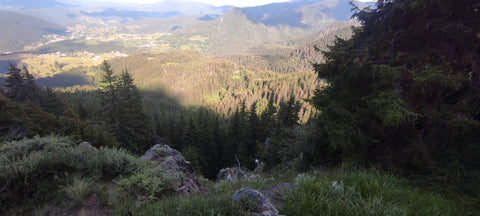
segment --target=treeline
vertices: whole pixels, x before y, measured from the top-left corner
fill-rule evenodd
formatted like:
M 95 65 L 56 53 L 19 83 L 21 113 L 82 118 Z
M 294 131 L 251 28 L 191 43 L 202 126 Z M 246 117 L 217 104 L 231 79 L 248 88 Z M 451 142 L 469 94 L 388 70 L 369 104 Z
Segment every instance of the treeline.
M 281 156 L 271 157 L 279 150 L 279 146 L 284 145 L 283 137 L 290 137 L 296 127 L 301 124 L 302 103 L 292 95 L 283 98 L 270 92 L 264 96 L 267 102 L 261 110 L 258 101 L 253 101 L 250 105 L 244 100 L 240 101 L 240 105 L 233 110 L 231 115 L 219 113 L 210 107 L 194 105 L 184 107 L 176 98 L 163 91 L 158 90 L 143 92 L 143 104 L 134 106 L 138 108 L 137 113 L 141 113 L 144 109 L 147 118 L 143 120 L 143 125 L 138 125 L 133 128 L 148 128 L 149 141 L 150 145 L 157 143 L 167 144 L 181 151 L 200 173 L 209 178 L 214 178 L 219 170 L 236 164 L 236 157 L 243 166 L 254 169 L 255 158 L 263 161 L 272 166 L 281 162 Z M 119 111 L 105 109 L 101 98 L 96 97 L 94 91 L 79 90 L 72 92 L 63 92 L 59 96 L 68 101 L 81 117 L 91 122 L 98 122 L 102 117 L 102 113 L 112 113 L 111 118 L 120 117 L 124 115 L 135 115 L 134 111 L 127 114 L 117 114 Z M 146 151 L 146 147 L 141 147 L 138 141 L 133 145 L 123 145 L 127 139 L 120 138 L 127 135 L 126 131 L 116 135 L 121 146 L 135 153 L 139 149 Z M 120 120 L 108 120 L 104 123 L 110 128 L 116 128 L 115 123 Z M 141 123 L 136 118 L 116 125 L 125 125 L 132 126 L 133 122 Z M 100 83 L 101 88 L 105 90 L 105 77 Z M 114 130 L 109 130 L 113 134 L 118 134 Z M 118 105 L 112 107 L 121 107 L 118 102 L 114 102 Z
M 37 86 L 33 77 L 26 67 L 18 67 L 11 64 L 6 74 L 6 78 L 4 88 L 0 88 L 0 141 L 18 140 L 27 137 L 51 135 L 66 136 L 71 136 L 75 139 L 82 140 L 87 140 L 98 146 L 117 146 L 118 144 L 114 136 L 103 128 L 80 119 L 76 112 L 68 107 L 52 89 L 47 87 L 43 89 Z
M 157 91 L 144 94 L 149 98 L 143 96 L 134 83 L 132 75 L 126 70 L 116 74 L 110 65 L 105 61 L 101 67 L 101 76 L 97 89 L 93 91 L 80 91 L 56 93 L 50 88 L 39 89 L 26 67 L 21 68 L 11 65 L 7 74 L 5 90 L 2 94 L 2 140 L 16 140 L 37 135 L 47 135 L 70 136 L 79 141 L 89 141 L 95 146 L 117 146 L 137 154 L 142 154 L 152 145 L 158 143 L 168 144 L 179 150 L 195 165 L 197 170 L 207 177 L 214 179 L 219 169 L 231 166 L 239 162 L 245 167 L 253 169 L 257 158 L 272 166 L 280 162 L 280 157 L 273 157 L 272 153 L 278 150 L 279 143 L 300 124 L 301 103 L 292 94 L 287 98 L 283 98 L 273 92 L 266 94 L 267 103 L 262 110 L 258 109 L 257 100 L 247 105 L 246 100 L 242 100 L 229 117 L 203 106 L 184 107 L 166 94 Z
M 139 88 L 147 92 L 162 91 L 177 98 L 179 102 L 185 105 L 190 104 L 205 105 L 227 116 L 231 116 L 241 101 L 246 100 L 247 107 L 257 100 L 260 112 L 265 108 L 268 100 L 267 95 L 271 93 L 276 94 L 275 104 L 279 105 L 282 98 L 289 98 L 292 94 L 299 100 L 310 97 L 314 89 L 320 86 L 322 82 L 316 79 L 316 75 L 312 72 L 300 72 L 283 75 L 257 69 L 245 69 L 228 60 L 220 59 L 212 59 L 199 52 L 193 51 L 175 51 L 163 54 L 141 54 L 123 58 L 118 58 L 111 61 L 112 68 L 116 71 L 127 69 L 131 72 L 139 86 Z M 312 108 L 309 104 L 301 102 L 302 110 L 300 114 L 302 121 L 306 123 L 312 112 Z
M 275 95 L 271 94 L 265 111 L 258 113 L 256 101 L 248 107 L 243 101 L 236 109 L 233 115 L 229 118 L 222 117 L 217 113 L 205 107 L 198 107 L 185 110 L 174 115 L 166 115 L 156 116 L 156 133 L 162 142 L 168 143 L 176 149 L 180 149 L 187 159 L 204 175 L 209 178 L 215 178 L 218 171 L 223 168 L 237 165 L 237 159 L 241 165 L 250 169 L 254 169 L 256 159 L 266 162 L 271 167 L 281 162 L 279 156 L 274 156 L 282 142 L 281 137 L 287 136 L 300 124 L 299 120 L 300 104 L 293 96 L 286 100 L 282 100 L 277 107 L 274 102 Z

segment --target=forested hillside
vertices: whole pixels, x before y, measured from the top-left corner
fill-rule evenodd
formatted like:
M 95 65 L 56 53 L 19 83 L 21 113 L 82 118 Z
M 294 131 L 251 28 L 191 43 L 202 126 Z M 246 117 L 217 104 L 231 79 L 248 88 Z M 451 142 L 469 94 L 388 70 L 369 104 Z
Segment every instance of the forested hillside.
M 23 50 L 25 46 L 28 46 L 39 42 L 43 35 L 52 34 L 63 34 L 67 30 L 63 26 L 37 18 L 30 16 L 14 12 L 6 11 L 0 11 L 0 18 L 3 22 L 0 22 L 0 29 L 2 29 L 2 36 L 0 39 L 0 53 L 8 52 L 21 51 Z
M 378 0 L 375 7 L 363 8 L 352 4 L 355 20 L 344 22 L 325 21 L 326 14 L 311 11 L 333 11 L 346 2 L 330 0 L 319 2 L 307 0 L 268 5 L 257 8 L 234 8 L 216 19 L 206 19 L 169 33 L 125 34 L 116 26 L 90 28 L 78 26 L 78 38 L 41 47 L 47 53 L 59 49 L 63 51 L 53 54 L 16 54 L 18 61 L 8 63 L 7 59 L 0 59 L 7 67 L 0 90 L 0 215 L 249 215 L 273 206 L 273 215 L 438 215 L 471 216 L 480 215 L 480 52 L 480 6 L 477 1 L 431 0 Z M 237 194 L 248 187 L 255 190 L 260 200 Z M 98 31 L 96 37 L 87 37 L 87 31 Z M 90 48 L 103 53 L 90 53 Z
M 246 100 L 247 106 L 260 99 L 259 105 L 262 111 L 266 105 L 268 94 L 272 93 L 276 95 L 275 104 L 279 103 L 281 99 L 285 99 L 294 94 L 298 99 L 309 98 L 313 90 L 320 85 L 312 72 L 298 72 L 284 75 L 280 75 L 272 72 L 253 68 L 249 69 L 239 66 L 231 61 L 220 59 L 212 59 L 199 52 L 191 51 L 179 51 L 163 54 L 149 55 L 145 54 L 115 59 L 111 63 L 115 71 L 127 69 L 133 74 L 140 88 L 149 91 L 160 89 L 165 90 L 184 104 L 202 104 L 213 108 L 219 113 L 230 115 L 234 112 L 235 108 L 241 101 Z M 304 104 L 305 112 L 301 114 L 303 120 L 309 119 L 311 107 Z

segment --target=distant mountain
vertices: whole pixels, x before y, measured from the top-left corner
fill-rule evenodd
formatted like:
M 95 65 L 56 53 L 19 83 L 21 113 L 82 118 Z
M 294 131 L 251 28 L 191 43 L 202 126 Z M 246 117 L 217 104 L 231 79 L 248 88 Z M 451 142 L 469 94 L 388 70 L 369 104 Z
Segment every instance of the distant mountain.
M 296 38 L 317 33 L 334 22 L 339 21 L 345 21 L 349 20 L 352 14 L 351 7 L 348 0 L 304 0 L 302 1 L 294 1 L 282 3 L 276 3 L 257 7 L 237 8 L 233 8 L 215 20 L 205 21 L 190 25 L 176 31 L 175 34 L 179 37 L 193 37 L 199 35 L 209 39 L 206 42 L 208 47 L 202 51 L 210 55 L 223 55 L 242 52 L 264 43 L 292 40 Z M 354 2 L 361 7 L 366 6 L 360 2 Z
M 63 34 L 65 31 L 65 27 L 48 21 L 31 16 L 15 12 L 7 11 L 0 11 L 0 27 L 2 35 L 0 38 L 0 53 L 6 52 L 10 52 L 19 51 L 23 50 L 24 46 L 37 42 L 42 38 L 42 35 L 51 34 Z
M 93 12 L 89 13 L 81 10 L 81 14 L 96 17 L 115 17 L 130 18 L 134 19 L 147 18 L 167 18 L 175 16 L 182 16 L 183 14 L 179 12 L 175 11 L 163 12 L 145 11 L 123 10 L 112 9 L 108 9 L 100 12 Z
M 248 19 L 255 23 L 261 23 L 268 26 L 288 25 L 293 27 L 310 28 L 321 23 L 330 22 L 334 20 L 337 21 L 345 21 L 349 20 L 352 14 L 351 7 L 349 0 L 325 0 L 321 1 L 317 0 L 304 0 L 300 1 L 294 1 L 279 3 L 275 3 L 262 6 L 242 8 L 239 9 L 242 13 L 246 15 Z M 368 6 L 361 2 L 355 1 L 353 2 L 360 7 Z
M 68 6 L 68 4 L 64 3 L 54 0 L 4 0 L 0 1 L 0 6 L 8 6 L 25 7 L 44 8 L 50 8 L 64 6 Z

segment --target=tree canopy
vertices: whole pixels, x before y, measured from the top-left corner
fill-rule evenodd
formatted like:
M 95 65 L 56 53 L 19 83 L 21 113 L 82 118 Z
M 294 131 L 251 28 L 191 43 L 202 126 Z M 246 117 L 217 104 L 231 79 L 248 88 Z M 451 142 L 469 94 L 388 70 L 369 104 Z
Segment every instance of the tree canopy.
M 327 62 L 313 65 L 320 79 L 328 80 L 329 86 L 317 90 L 312 100 L 315 107 L 321 111 L 319 118 L 322 129 L 331 146 L 342 151 L 342 160 L 368 165 L 372 163 L 412 171 L 432 170 L 439 167 L 458 166 L 464 169 L 478 169 L 478 155 L 480 144 L 480 55 L 480 9 L 477 1 L 429 0 L 379 0 L 376 7 L 356 11 L 354 16 L 362 23 L 361 27 L 354 28 L 354 36 L 348 40 L 337 38 L 330 50 L 323 52 Z

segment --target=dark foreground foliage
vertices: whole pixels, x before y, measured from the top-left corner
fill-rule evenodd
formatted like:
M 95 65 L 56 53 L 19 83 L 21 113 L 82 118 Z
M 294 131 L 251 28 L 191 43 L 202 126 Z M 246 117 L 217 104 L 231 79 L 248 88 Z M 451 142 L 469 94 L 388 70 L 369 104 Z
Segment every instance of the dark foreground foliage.
M 348 40 L 338 39 L 328 52 L 324 52 L 326 63 L 313 65 L 320 78 L 325 79 L 330 83 L 327 87 L 316 91 L 312 101 L 315 106 L 321 113 L 318 118 L 323 137 L 329 147 L 341 151 L 341 159 L 351 165 L 369 165 L 374 164 L 389 169 L 396 169 L 407 175 L 432 175 L 438 184 L 452 184 L 462 188 L 465 193 L 478 194 L 480 138 L 480 30 L 477 1 L 465 1 L 397 0 L 393 1 L 379 0 L 375 9 L 358 10 L 354 16 L 362 23 L 361 27 L 355 28 L 353 37 Z

